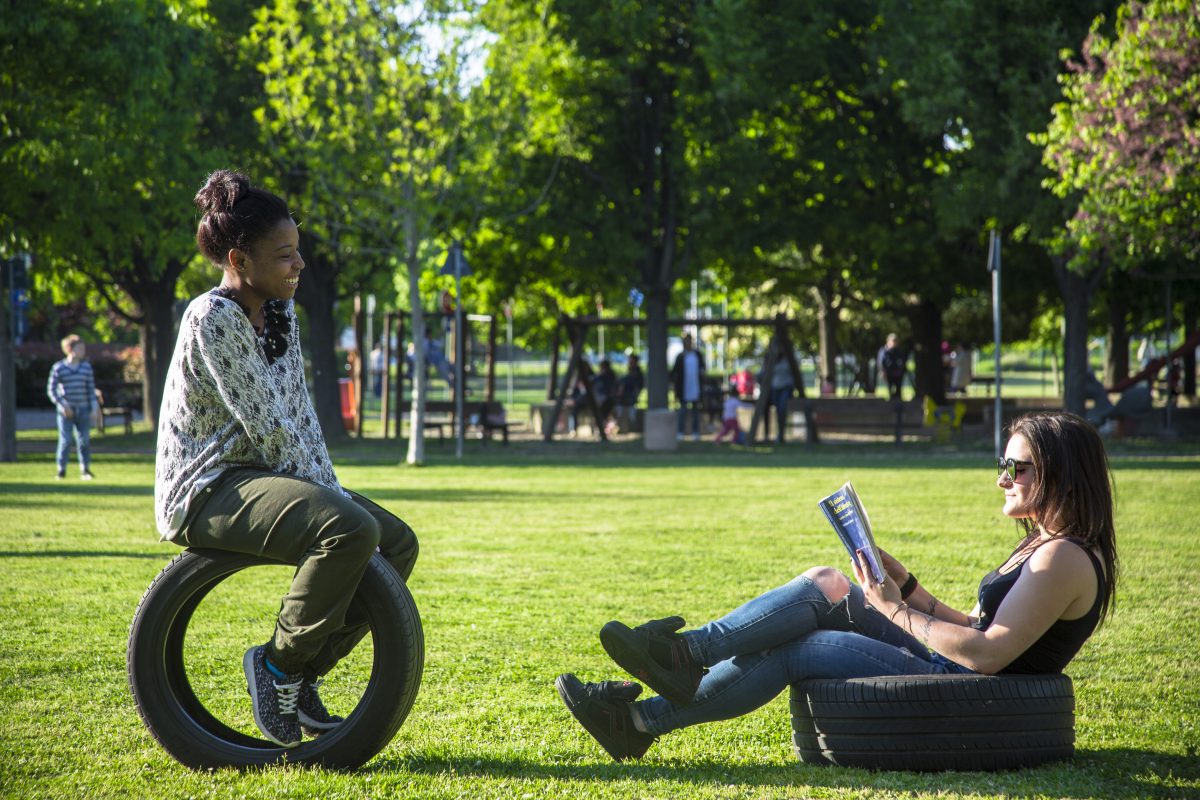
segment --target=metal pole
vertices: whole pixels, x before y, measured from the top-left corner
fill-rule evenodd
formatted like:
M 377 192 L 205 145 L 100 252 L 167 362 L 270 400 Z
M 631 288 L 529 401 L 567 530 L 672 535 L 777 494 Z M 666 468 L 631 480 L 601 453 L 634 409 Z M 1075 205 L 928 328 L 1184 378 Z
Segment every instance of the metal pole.
M 507 378 L 507 403 L 510 409 L 513 404 L 514 381 L 513 362 L 513 329 L 511 311 L 511 307 L 506 308 L 506 321 L 507 359 L 508 363 Z
M 1001 264 L 1000 241 L 994 228 L 990 233 L 989 254 L 989 268 L 992 272 L 993 318 L 995 380 L 994 423 L 994 447 L 997 458 L 1002 454 L 1002 434 L 1003 422 L 1002 418 L 1001 339 L 1000 299 L 1001 295 Z
M 464 402 L 465 389 L 464 380 L 464 361 L 465 345 L 463 308 L 461 286 L 461 255 L 457 245 L 454 252 L 455 260 L 455 278 L 456 294 L 455 317 L 455 394 L 456 458 L 461 459 L 463 455 L 465 433 Z
M 638 355 L 641 359 L 640 342 L 640 324 L 635 324 L 634 329 L 634 353 Z M 634 308 L 633 314 L 635 321 L 639 320 L 639 309 L 636 305 Z
M 1171 386 L 1172 361 L 1170 357 L 1171 349 L 1171 330 L 1173 322 L 1172 282 L 1169 278 L 1166 282 L 1166 294 L 1165 335 L 1165 351 L 1167 355 L 1166 370 L 1166 385 L 1167 389 L 1166 396 L 1165 419 L 1164 424 L 1166 431 L 1170 431 L 1172 427 L 1172 407 L 1174 399 Z

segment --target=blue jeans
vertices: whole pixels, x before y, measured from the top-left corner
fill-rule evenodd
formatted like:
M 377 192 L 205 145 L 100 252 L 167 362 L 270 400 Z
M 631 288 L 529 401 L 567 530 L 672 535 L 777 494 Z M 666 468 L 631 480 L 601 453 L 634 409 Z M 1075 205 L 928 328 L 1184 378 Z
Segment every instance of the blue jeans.
M 700 435 L 700 418 L 701 402 L 697 400 L 695 401 L 681 401 L 677 419 L 677 431 L 679 435 L 683 435 L 685 431 L 685 415 L 690 408 L 692 424 L 692 434 Z
M 771 390 L 771 402 L 776 411 L 777 425 L 777 442 L 784 443 L 788 419 L 788 405 L 794 391 L 794 384 Z
M 928 650 L 914 637 L 865 604 L 861 588 L 852 582 L 850 595 L 833 605 L 810 578 L 801 576 L 754 599 L 721 618 L 683 635 L 695 660 L 711 669 L 701 682 L 693 704 L 679 708 L 660 696 L 635 703 L 648 731 L 656 735 L 700 723 L 738 717 L 766 704 L 792 683 L 811 678 L 847 678 L 895 675 L 971 673 L 968 669 Z
M 60 411 L 57 415 L 58 441 L 56 455 L 56 462 L 59 471 L 65 471 L 67 463 L 72 434 L 76 445 L 81 470 L 86 473 L 90 468 L 90 427 L 91 409 L 85 410 L 76 410 L 72 418 L 68 419 Z

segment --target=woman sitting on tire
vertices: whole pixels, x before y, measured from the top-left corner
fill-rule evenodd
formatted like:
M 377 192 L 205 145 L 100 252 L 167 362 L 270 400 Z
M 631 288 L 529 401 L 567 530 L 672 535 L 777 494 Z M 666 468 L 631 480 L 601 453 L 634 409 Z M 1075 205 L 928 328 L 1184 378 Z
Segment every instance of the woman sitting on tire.
M 271 640 L 249 648 L 243 660 L 255 721 L 264 736 L 284 747 L 298 746 L 304 733 L 314 737 L 342 722 L 326 710 L 318 694 L 319 680 L 367 634 L 367 623 L 347 617 L 349 605 L 369 561 L 377 549 L 407 581 L 418 553 L 417 537 L 404 522 L 365 498 L 340 487 L 306 388 L 293 300 L 305 264 L 298 249 L 298 228 L 282 198 L 252 185 L 245 175 L 225 170 L 213 173 L 194 199 L 202 214 L 196 237 L 200 252 L 224 272 L 219 286 L 193 300 L 184 313 L 165 388 L 159 421 L 155 498 L 157 526 L 163 538 L 183 546 L 254 554 L 297 566 L 290 589 L 283 598 Z
M 1026 535 L 1010 556 L 980 582 L 978 606 L 968 615 L 943 605 L 897 560 L 884 553 L 885 581 L 875 584 L 864 562 L 852 565 L 861 589 L 835 568 L 817 567 L 700 628 L 680 633 L 685 621 L 675 616 L 631 628 L 615 620 L 600 630 L 601 645 L 619 666 L 648 685 L 660 696 L 636 702 L 642 686 L 631 682 L 584 683 L 568 672 L 555 681 L 560 696 L 576 719 L 617 760 L 641 757 L 659 735 L 691 725 L 743 715 L 767 703 L 789 685 L 805 679 L 939 674 L 1060 673 L 1110 610 L 1117 576 L 1111 478 L 1103 443 L 1089 423 L 1069 413 L 1027 415 L 1013 423 L 1004 459 L 999 459 L 997 484 L 1004 493 L 1003 514 L 1018 520 Z

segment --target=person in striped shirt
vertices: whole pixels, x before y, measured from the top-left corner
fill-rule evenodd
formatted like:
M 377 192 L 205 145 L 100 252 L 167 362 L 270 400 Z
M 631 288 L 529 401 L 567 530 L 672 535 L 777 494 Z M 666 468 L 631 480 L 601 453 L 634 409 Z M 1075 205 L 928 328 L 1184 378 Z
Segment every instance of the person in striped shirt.
M 47 387 L 47 393 L 57 412 L 58 442 L 56 456 L 58 480 L 65 477 L 68 456 L 73 434 L 80 465 L 81 479 L 91 481 L 94 477 L 90 470 L 90 423 L 96 388 L 92 367 L 85 359 L 87 347 L 80 336 L 72 334 L 64 338 L 61 343 L 65 358 L 55 363 L 50 372 Z

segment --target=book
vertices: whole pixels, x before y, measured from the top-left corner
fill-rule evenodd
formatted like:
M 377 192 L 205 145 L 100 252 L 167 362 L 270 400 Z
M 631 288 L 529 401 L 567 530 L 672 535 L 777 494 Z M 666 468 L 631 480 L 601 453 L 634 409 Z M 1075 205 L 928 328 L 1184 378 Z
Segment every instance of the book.
M 859 563 L 857 551 L 862 550 L 867 560 L 872 576 L 877 583 L 882 583 L 885 578 L 882 559 L 874 540 L 868 516 L 851 482 L 847 481 L 840 489 L 820 501 L 818 505 L 827 518 L 850 555 L 852 562 Z

